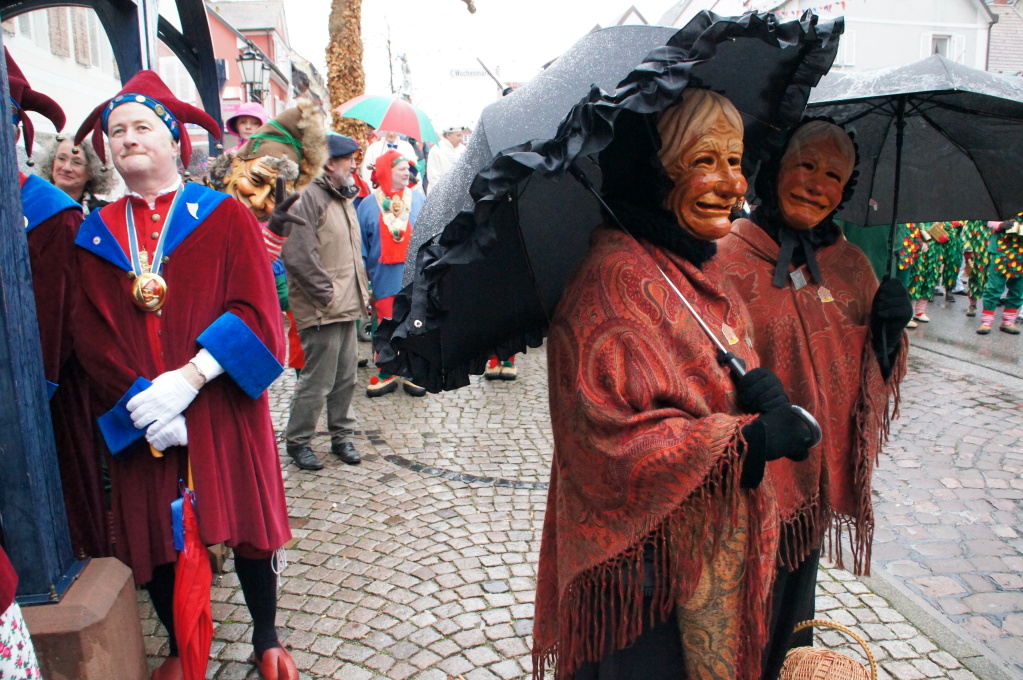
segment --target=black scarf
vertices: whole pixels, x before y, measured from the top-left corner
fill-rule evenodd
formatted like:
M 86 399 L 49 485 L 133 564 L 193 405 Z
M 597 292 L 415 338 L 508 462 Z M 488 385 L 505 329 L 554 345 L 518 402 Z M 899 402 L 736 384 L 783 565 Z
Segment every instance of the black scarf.
M 806 264 L 812 278 L 818 285 L 825 285 L 815 254 L 816 249 L 835 244 L 842 233 L 830 216 L 811 230 L 795 230 L 786 225 L 778 209 L 772 204 L 764 204 L 756 208 L 751 215 L 751 219 L 780 246 L 772 285 L 779 288 L 786 288 L 790 264 L 797 268 Z
M 620 199 L 610 201 L 609 205 L 620 222 L 635 238 L 645 240 L 660 248 L 681 256 L 699 269 L 717 253 L 717 242 L 698 239 L 680 226 L 674 214 L 662 208 L 647 208 Z

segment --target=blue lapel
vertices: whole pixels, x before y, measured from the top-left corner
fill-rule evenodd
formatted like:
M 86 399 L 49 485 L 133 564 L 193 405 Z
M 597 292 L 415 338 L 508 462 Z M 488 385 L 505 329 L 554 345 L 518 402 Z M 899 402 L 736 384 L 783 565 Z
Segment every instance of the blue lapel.
M 23 213 L 26 219 L 26 232 L 30 231 L 42 222 L 63 210 L 74 208 L 81 212 L 82 207 L 63 191 L 39 177 L 34 175 L 29 175 L 21 189 L 21 193 Z
M 89 214 L 80 227 L 75 240 L 75 244 L 112 263 L 120 269 L 130 272 L 132 268 L 130 261 L 118 242 L 101 217 L 101 211 L 97 210 Z M 119 202 L 112 205 L 120 205 Z
M 176 247 L 182 243 L 219 205 L 229 195 L 214 190 L 197 183 L 184 183 L 182 190 L 182 195 L 174 212 L 170 217 L 168 223 L 164 225 L 164 230 L 169 230 L 165 238 L 163 255 L 170 255 Z M 195 206 L 195 216 L 193 217 L 189 203 Z
M 224 194 L 195 183 L 184 183 L 177 207 L 163 228 L 167 230 L 164 255 L 170 255 L 176 247 L 182 243 L 228 196 Z M 131 262 L 102 218 L 101 211 L 94 211 L 86 219 L 80 228 L 74 243 L 126 271 L 132 271 Z M 123 204 L 119 201 L 103 210 L 124 210 Z M 194 218 L 189 204 L 196 206 Z

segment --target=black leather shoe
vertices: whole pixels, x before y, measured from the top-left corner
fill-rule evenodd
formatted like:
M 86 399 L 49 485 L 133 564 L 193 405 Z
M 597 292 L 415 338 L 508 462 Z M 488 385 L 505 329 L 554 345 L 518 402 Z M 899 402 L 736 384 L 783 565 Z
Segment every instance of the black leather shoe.
M 287 453 L 294 461 L 299 468 L 307 470 L 318 470 L 323 469 L 324 464 L 312 451 L 310 447 L 305 446 L 299 447 L 287 447 Z
M 349 465 L 358 465 L 361 461 L 361 457 L 355 448 L 353 443 L 349 442 L 343 442 L 339 444 L 332 444 L 331 448 L 331 452 L 339 458 L 343 462 Z

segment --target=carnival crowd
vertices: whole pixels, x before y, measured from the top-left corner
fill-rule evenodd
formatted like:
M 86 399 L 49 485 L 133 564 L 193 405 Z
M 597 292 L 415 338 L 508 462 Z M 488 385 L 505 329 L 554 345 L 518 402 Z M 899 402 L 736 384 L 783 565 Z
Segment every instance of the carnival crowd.
M 867 573 L 874 528 L 870 478 L 905 376 L 909 329 L 928 322 L 927 303 L 939 287 L 949 298 L 964 286 L 981 335 L 996 328 L 1013 336 L 1023 292 L 1023 218 L 903 225 L 897 277 L 882 282 L 834 220 L 857 162 L 856 147 L 843 128 L 818 119 L 800 124 L 757 175 L 757 206 L 744 214 L 743 121 L 732 101 L 709 90 L 689 87 L 665 110 L 620 126 L 599 156 L 605 200 L 621 222 L 598 226 L 551 322 L 547 347 L 554 454 L 537 584 L 534 659 L 537 677 L 552 668 L 556 678 L 777 678 L 790 647 L 809 644 L 811 633 L 791 634 L 796 623 L 813 618 L 817 568 L 823 552 L 840 561 L 845 544 L 855 573 Z M 141 70 L 72 132 L 62 132 L 35 155 L 35 173 L 20 176 L 43 359 L 73 548 L 80 557 L 116 556 L 131 568 L 169 634 L 170 652 L 151 676 L 157 680 L 184 678 L 175 595 L 185 553 L 180 538 L 229 547 L 252 623 L 253 662 L 267 680 L 298 679 L 298 670 L 276 631 L 277 577 L 290 531 L 278 450 L 265 391 L 288 366 L 298 375 L 284 437 L 286 454 L 303 470 L 325 467 L 311 446 L 324 408 L 333 456 L 350 465 L 360 464 L 352 402 L 358 392 L 359 336 L 393 314 L 413 231 L 427 199 L 457 164 L 470 131 L 460 124 L 446 127 L 429 153 L 417 141 L 384 129 L 361 141 L 329 131 L 321 102 L 303 97 L 272 121 L 260 104 L 244 104 L 225 124 L 238 143 L 211 162 L 207 177 L 184 174 L 192 153 L 186 123 L 225 133 L 207 113 L 177 99 L 156 73 Z M 37 666 L 14 595 L 17 578 L 0 553 L 0 641 L 20 652 L 0 661 L 3 678 L 38 677 Z M 56 101 L 33 89 L 8 53 L 11 116 L 31 157 L 34 139 L 24 112 L 40 112 L 61 132 L 66 121 Z M 712 352 L 699 351 L 704 333 L 666 284 L 678 288 L 745 369 L 733 384 Z M 372 399 L 398 391 L 424 398 L 426 388 L 380 369 L 360 388 Z M 515 359 L 493 357 L 484 373 L 490 380 L 515 380 Z M 796 405 L 817 417 L 818 440 Z

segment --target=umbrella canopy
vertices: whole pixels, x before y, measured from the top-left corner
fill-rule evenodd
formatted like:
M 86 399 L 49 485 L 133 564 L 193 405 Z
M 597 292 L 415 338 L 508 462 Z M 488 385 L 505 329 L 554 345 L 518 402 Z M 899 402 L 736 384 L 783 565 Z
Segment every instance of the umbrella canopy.
M 594 84 L 605 90 L 611 90 L 654 49 L 664 45 L 679 31 L 675 28 L 640 25 L 610 27 L 588 34 L 521 88 L 485 108 L 463 152 L 452 169 L 432 188 L 413 230 L 409 251 L 414 254 L 422 245 L 436 236 L 462 211 L 473 211 L 473 201 L 467 190 L 475 177 L 499 152 L 527 141 L 552 137 L 568 110 L 587 94 Z M 406 261 L 404 284 L 410 283 L 415 270 L 415 256 Z
M 688 85 L 704 86 L 726 95 L 745 116 L 748 158 L 757 161 L 757 145 L 750 140 L 778 138 L 778 132 L 797 122 L 812 88 L 833 63 L 842 20 L 818 26 L 816 17 L 807 12 L 801 21 L 779 23 L 773 16 L 754 13 L 725 19 L 705 11 L 643 58 L 628 50 L 619 55 L 610 49 L 578 59 L 574 48 L 558 60 L 566 64 L 564 80 L 571 92 L 556 100 L 537 86 L 538 98 L 513 95 L 483 116 L 487 140 L 472 140 L 461 165 L 462 172 L 436 192 L 460 208 L 441 231 L 408 256 L 416 261 L 410 282 L 395 301 L 394 318 L 383 324 L 375 339 L 379 365 L 435 392 L 468 384 L 469 375 L 481 373 L 490 355 L 505 357 L 541 343 L 564 286 L 587 251 L 590 231 L 602 221 L 599 202 L 576 181 L 565 176 L 574 164 L 599 187 L 601 173 L 592 158 L 610 144 L 620 115 L 651 118 L 675 102 Z M 603 68 L 614 60 L 627 75 L 610 95 L 596 86 L 564 116 L 552 138 L 520 144 L 496 154 L 466 186 L 471 164 L 490 151 L 483 144 L 491 138 L 499 145 L 529 131 L 531 118 L 558 119 L 564 114 L 548 109 L 548 103 L 578 96 L 580 82 L 597 63 Z M 463 194 L 467 187 L 474 203 L 467 205 Z M 454 205 L 435 208 L 450 215 Z M 583 72 L 569 79 L 567 70 Z M 550 80 L 554 90 L 562 76 Z M 506 113 L 498 125 L 495 113 Z
M 207 551 L 200 537 L 197 521 L 194 492 L 186 489 L 176 504 L 180 503 L 180 513 L 174 508 L 175 522 L 180 516 L 182 541 L 176 566 L 173 605 L 174 626 L 185 680 L 203 680 L 206 676 L 213 634 L 211 603 L 212 572 Z
M 363 95 L 354 98 L 335 108 L 334 112 L 343 117 L 358 119 L 371 125 L 378 130 L 391 131 L 406 135 L 422 142 L 437 143 L 438 137 L 427 115 L 398 96 L 389 96 Z
M 1023 209 L 1023 185 L 1011 170 L 1023 153 L 1023 78 L 997 75 L 958 64 L 937 54 L 899 68 L 826 76 L 812 94 L 806 114 L 829 117 L 853 134 L 860 160 L 854 193 L 838 213 L 839 218 L 863 226 L 929 221 L 1006 219 Z

